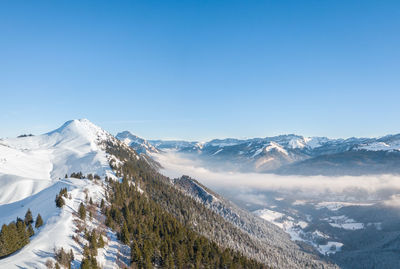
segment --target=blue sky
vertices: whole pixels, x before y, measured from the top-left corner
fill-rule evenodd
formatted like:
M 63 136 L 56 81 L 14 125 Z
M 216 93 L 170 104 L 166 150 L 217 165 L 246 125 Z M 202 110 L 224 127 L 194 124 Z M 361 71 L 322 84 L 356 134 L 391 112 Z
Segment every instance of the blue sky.
M 346 137 L 355 136 L 378 136 L 390 133 L 400 133 L 400 1 L 255 1 L 47 1 L 0 1 L 0 137 L 10 137 L 29 132 L 39 134 L 56 128 L 69 119 L 86 118 L 115 134 L 119 131 L 129 130 L 146 138 L 177 138 L 203 140 L 218 137 L 262 137 L 285 133 L 294 133 L 313 136 Z

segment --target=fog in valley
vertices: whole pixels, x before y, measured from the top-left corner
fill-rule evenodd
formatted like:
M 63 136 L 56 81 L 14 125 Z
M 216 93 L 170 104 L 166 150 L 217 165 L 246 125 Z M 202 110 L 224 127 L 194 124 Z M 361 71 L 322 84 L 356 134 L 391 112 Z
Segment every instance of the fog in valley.
M 202 167 L 200 162 L 185 157 L 185 155 L 174 152 L 168 152 L 164 154 L 156 154 L 152 156 L 163 166 L 162 173 L 172 178 L 179 177 L 183 175 L 187 175 L 197 180 L 206 186 L 218 192 L 223 195 L 233 196 L 238 200 L 246 200 L 255 204 L 263 205 L 268 199 L 264 193 L 279 193 L 284 199 L 303 199 L 318 200 L 320 199 L 336 201 L 361 202 L 382 202 L 382 205 L 391 206 L 400 206 L 400 196 L 396 195 L 400 192 L 400 177 L 391 175 L 353 176 L 339 176 L 335 177 L 327 176 L 286 176 L 262 173 L 220 172 L 212 171 L 206 167 Z

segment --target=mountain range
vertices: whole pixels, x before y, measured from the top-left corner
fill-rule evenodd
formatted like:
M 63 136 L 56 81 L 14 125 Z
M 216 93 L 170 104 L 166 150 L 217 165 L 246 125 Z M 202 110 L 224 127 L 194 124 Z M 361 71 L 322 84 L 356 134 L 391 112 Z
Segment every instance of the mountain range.
M 27 210 L 35 216 L 41 214 L 43 225 L 34 228 L 29 240 L 25 240 L 19 251 L 0 257 L 0 268 L 49 268 L 56 264 L 74 268 L 122 268 L 130 266 L 144 267 L 149 266 L 161 267 L 168 263 L 177 265 L 198 263 L 204 267 L 211 262 L 222 268 L 228 268 L 232 258 L 237 263 L 251 265 L 257 268 L 337 268 L 327 257 L 320 255 L 316 250 L 292 241 L 287 234 L 276 226 L 238 207 L 189 177 L 173 179 L 164 176 L 158 172 L 156 163 L 145 154 L 170 149 L 186 149 L 187 142 L 150 142 L 131 136 L 127 133 L 118 135 L 122 142 L 106 131 L 87 120 L 70 120 L 56 130 L 40 135 L 0 140 L 0 223 L 4 234 L 25 216 L 25 224 L 30 226 Z M 7 247 L 17 238 L 1 237 L 0 248 Z M 176 240 L 169 247 L 162 242 L 166 232 L 170 233 L 169 240 Z M 139 216 L 132 215 L 132 211 L 141 212 Z M 196 238 L 193 242 L 182 238 Z M 223 253 L 217 260 L 216 253 Z M 171 225 L 181 228 L 176 231 Z M 199 243 L 203 246 L 199 253 Z M 182 244 L 181 249 L 175 244 Z M 196 144 L 192 148 L 201 146 Z
M 126 131 L 115 136 L 140 152 L 147 154 L 171 151 L 182 154 L 203 163 L 207 167 L 213 170 L 270 173 L 293 175 L 359 175 L 388 173 L 393 174 L 400 174 L 400 134 L 386 136 L 378 138 L 363 138 L 331 139 L 324 137 L 305 137 L 293 134 L 262 138 L 243 139 L 216 139 L 206 142 L 176 141 L 151 140 L 147 141 L 134 135 Z

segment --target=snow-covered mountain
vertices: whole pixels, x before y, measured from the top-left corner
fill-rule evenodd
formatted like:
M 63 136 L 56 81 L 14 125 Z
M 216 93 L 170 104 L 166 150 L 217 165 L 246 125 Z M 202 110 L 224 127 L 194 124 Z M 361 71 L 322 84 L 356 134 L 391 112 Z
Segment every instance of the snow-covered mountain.
M 161 151 L 172 150 L 186 155 L 191 158 L 195 158 L 210 169 L 249 172 L 271 172 L 283 174 L 351 174 L 400 173 L 400 150 L 400 135 L 390 135 L 379 138 L 363 138 L 331 139 L 324 137 L 305 137 L 291 134 L 272 137 L 247 139 L 243 140 L 229 138 L 212 140 L 206 143 L 178 141 L 147 141 Z
M 0 203 L 8 203 L 22 199 L 38 192 L 60 178 L 64 178 L 66 173 L 76 172 L 80 171 L 84 174 L 93 173 L 103 176 L 105 176 L 109 168 L 107 157 L 105 153 L 101 148 L 100 144 L 106 140 L 115 139 L 108 133 L 87 120 L 79 120 L 69 121 L 54 131 L 41 135 L 9 139 L 5 139 L 0 142 L 0 179 L 2 183 L 2 187 L 0 190 Z M 24 182 L 22 189 L 16 182 Z M 8 182 L 7 187 L 5 182 Z
M 149 143 L 148 141 L 133 134 L 128 131 L 123 131 L 125 132 L 117 133 L 116 138 L 120 140 L 126 144 L 127 145 L 131 147 L 138 153 L 142 153 L 146 154 L 153 153 L 157 153 L 159 152 L 156 147 Z
M 107 177 L 116 178 L 109 165 L 110 155 L 105 152 L 104 147 L 105 143 L 120 143 L 112 135 L 85 119 L 68 121 L 56 130 L 42 135 L 0 140 L 0 224 L 7 224 L 19 217 L 23 218 L 26 211 L 30 209 L 35 218 L 38 213 L 43 217 L 44 226 L 37 229 L 29 244 L 16 253 L 6 258 L 0 259 L 0 268 L 46 268 L 45 261 L 53 259 L 54 247 L 68 249 L 73 249 L 76 260 L 82 259 L 83 246 L 72 239 L 72 235 L 77 236 L 74 215 L 78 210 L 79 205 L 87 197 L 91 197 L 94 203 L 99 203 L 104 197 L 105 190 L 98 181 L 74 178 L 70 178 L 71 173 L 80 172 L 84 175 L 95 174 L 102 178 Z M 103 238 L 109 243 L 98 255 L 99 264 L 104 268 L 114 268 L 114 264 L 121 254 L 124 247 L 117 240 L 114 232 L 107 230 L 110 239 Z M 54 200 L 61 188 L 67 188 L 69 197 L 65 199 L 67 205 L 61 210 L 56 207 Z M 96 225 L 95 219 L 93 219 L 90 225 Z

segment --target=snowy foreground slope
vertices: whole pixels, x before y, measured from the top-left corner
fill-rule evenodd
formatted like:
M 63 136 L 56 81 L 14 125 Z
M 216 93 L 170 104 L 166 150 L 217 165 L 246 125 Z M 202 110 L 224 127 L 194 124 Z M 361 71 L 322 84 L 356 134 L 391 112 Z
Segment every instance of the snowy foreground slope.
M 115 178 L 109 166 L 108 157 L 100 143 L 114 138 L 105 131 L 85 119 L 66 122 L 63 126 L 49 133 L 37 136 L 0 140 L 0 224 L 7 224 L 18 217 L 23 218 L 28 208 L 32 211 L 34 218 L 40 213 L 44 221 L 44 225 L 35 231 L 30 243 L 20 250 L 8 257 L 0 260 L 0 268 L 46 268 L 45 262 L 54 256 L 54 248 L 62 247 L 68 251 L 72 248 L 76 261 L 81 259 L 82 247 L 71 238 L 75 232 L 76 226 L 74 219 L 80 203 L 88 197 L 92 198 L 95 204 L 99 203 L 104 196 L 104 189 L 101 181 L 83 179 L 65 178 L 65 174 L 81 171 L 85 175 L 90 173 L 99 175 L 102 179 L 106 176 Z M 130 253 L 128 249 L 117 242 L 115 234 L 107 229 L 107 234 L 110 240 L 104 249 L 99 249 L 98 262 L 104 268 L 116 268 L 116 260 L 124 260 L 124 253 Z M 65 199 L 66 205 L 61 209 L 56 207 L 54 199 L 57 193 L 65 186 L 68 190 L 69 198 Z M 97 225 L 94 217 L 88 225 Z M 79 267 L 78 263 L 74 266 Z

